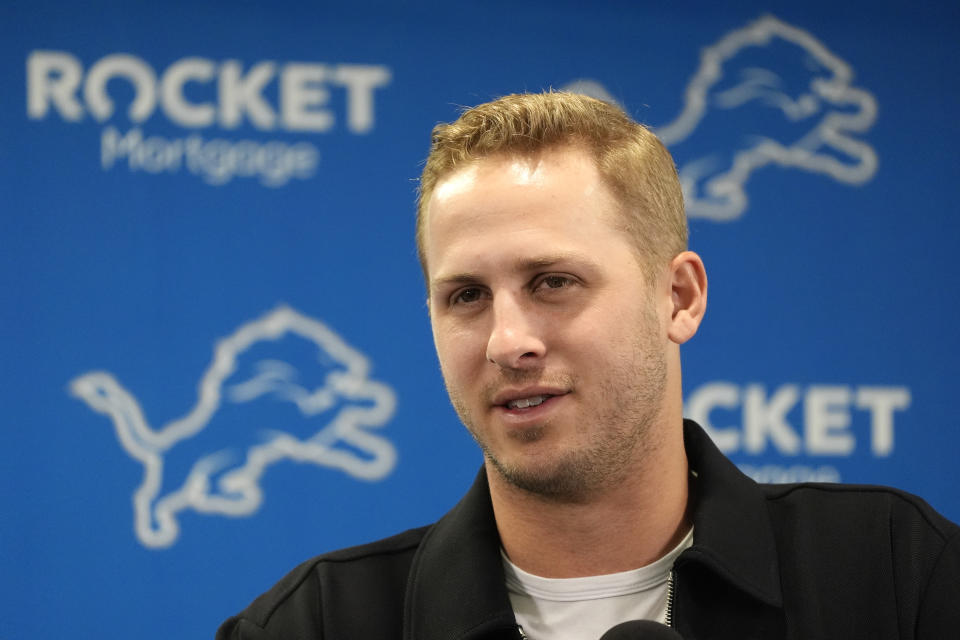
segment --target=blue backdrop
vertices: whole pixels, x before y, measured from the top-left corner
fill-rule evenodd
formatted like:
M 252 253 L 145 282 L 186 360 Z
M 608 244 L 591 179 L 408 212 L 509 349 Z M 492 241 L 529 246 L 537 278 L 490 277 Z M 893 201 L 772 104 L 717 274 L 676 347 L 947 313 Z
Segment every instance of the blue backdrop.
M 0 638 L 201 638 L 307 556 L 431 522 L 458 500 L 482 460 L 449 406 L 435 360 L 412 237 L 415 187 L 433 124 L 455 118 L 459 109 L 513 91 L 568 87 L 616 101 L 659 132 L 674 153 L 686 187 L 694 249 L 704 257 L 710 279 L 710 307 L 700 334 L 684 350 L 686 413 L 700 420 L 743 470 L 769 482 L 812 479 L 893 484 L 921 495 L 954 520 L 960 519 L 956 455 L 960 439 L 952 410 L 957 374 L 958 185 L 960 8 L 956 3 L 699 3 L 681 9 L 634 2 L 538 2 L 322 4 L 253 1 L 236 3 L 6 2 L 0 9 L 0 168 L 2 199 L 0 386 L 4 410 L 0 456 Z

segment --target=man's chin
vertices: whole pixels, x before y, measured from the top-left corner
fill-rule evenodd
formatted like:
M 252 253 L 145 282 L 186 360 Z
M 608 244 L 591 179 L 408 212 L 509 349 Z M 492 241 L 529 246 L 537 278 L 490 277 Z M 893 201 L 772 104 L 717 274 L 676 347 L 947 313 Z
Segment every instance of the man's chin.
M 544 436 L 545 428 L 541 425 L 537 425 L 523 428 L 513 429 L 508 434 L 511 440 L 523 443 L 530 443 L 540 441 Z
M 534 459 L 532 456 L 522 460 L 503 461 L 488 453 L 487 457 L 496 473 L 510 485 L 520 490 L 545 499 L 567 502 L 581 502 L 589 492 L 592 486 L 591 477 L 596 474 L 584 468 L 581 460 Z

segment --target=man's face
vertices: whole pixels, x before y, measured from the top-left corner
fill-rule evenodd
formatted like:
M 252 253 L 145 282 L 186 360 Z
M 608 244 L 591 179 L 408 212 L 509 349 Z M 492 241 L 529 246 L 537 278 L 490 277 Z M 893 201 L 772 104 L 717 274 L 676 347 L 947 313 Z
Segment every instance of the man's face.
M 449 175 L 439 183 L 426 209 L 424 252 L 429 273 L 430 312 L 436 349 L 452 403 L 496 470 L 517 487 L 561 499 L 575 499 L 623 477 L 639 464 L 650 445 L 647 428 L 661 412 L 666 380 L 667 323 L 671 300 L 645 281 L 632 241 L 617 225 L 619 209 L 587 152 L 570 147 L 551 150 L 533 158 L 496 156 L 480 160 Z

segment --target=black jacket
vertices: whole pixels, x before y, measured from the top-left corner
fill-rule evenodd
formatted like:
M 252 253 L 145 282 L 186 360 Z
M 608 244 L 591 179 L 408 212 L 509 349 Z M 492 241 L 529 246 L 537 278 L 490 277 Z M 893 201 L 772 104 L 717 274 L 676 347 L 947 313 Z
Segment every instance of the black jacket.
M 674 563 L 673 625 L 685 639 L 794 639 L 799 640 L 920 638 L 942 640 L 960 636 L 960 530 L 918 498 L 889 488 L 825 484 L 757 485 L 725 458 L 696 423 L 685 421 L 685 443 L 689 464 L 696 475 L 693 494 L 694 543 Z M 217 639 L 359 639 L 450 640 L 520 638 L 504 584 L 497 534 L 485 475 L 482 471 L 465 498 L 435 524 L 373 543 L 322 555 L 300 565 L 240 614 L 224 622 Z

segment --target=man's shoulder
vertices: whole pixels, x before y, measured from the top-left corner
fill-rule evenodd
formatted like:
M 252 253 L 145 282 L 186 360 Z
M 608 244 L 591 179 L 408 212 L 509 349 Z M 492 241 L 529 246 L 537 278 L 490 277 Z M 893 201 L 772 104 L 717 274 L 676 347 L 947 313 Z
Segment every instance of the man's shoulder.
M 877 627 L 873 637 L 882 637 L 879 630 L 899 628 L 903 637 L 944 637 L 944 633 L 954 633 L 960 619 L 956 605 L 960 595 L 960 528 L 919 497 L 898 489 L 883 486 L 811 483 L 788 485 L 761 485 L 776 543 L 778 580 L 786 608 L 805 620 L 825 620 L 824 611 L 829 611 L 829 620 L 839 629 L 849 628 L 837 637 L 859 637 L 850 625 L 863 629 Z M 819 610 L 811 610 L 808 595 L 816 593 Z M 805 637 L 817 637 L 810 630 Z
M 823 518 L 838 517 L 834 522 L 846 521 L 852 524 L 866 520 L 883 520 L 896 524 L 900 523 L 926 527 L 935 535 L 945 540 L 960 532 L 960 527 L 940 514 L 923 499 L 908 492 L 887 486 L 872 485 L 819 483 L 799 483 L 795 484 L 769 484 L 759 485 L 771 510 L 798 518 L 817 516 Z
M 902 586 L 927 584 L 939 574 L 957 576 L 960 568 L 960 527 L 939 513 L 920 497 L 898 489 L 868 485 L 812 484 L 762 485 L 771 522 L 782 562 L 781 570 L 813 575 L 827 575 L 844 567 L 877 585 L 893 581 Z
M 323 604 L 341 609 L 345 608 L 362 617 L 371 610 L 388 608 L 394 603 L 402 603 L 404 587 L 414 555 L 430 526 L 425 526 L 400 533 L 377 541 L 324 553 L 302 562 L 256 599 L 242 612 L 226 621 L 217 634 L 218 639 L 245 637 L 285 637 L 307 632 L 315 633 L 314 625 L 320 625 L 319 609 Z M 352 601 L 345 601 L 344 597 L 363 596 Z M 325 590 L 325 586 L 333 586 L 337 589 Z
M 323 580 L 332 575 L 360 581 L 364 577 L 363 564 L 383 569 L 385 565 L 398 564 L 406 571 L 416 550 L 430 526 L 408 530 L 380 540 L 323 553 L 303 562 L 288 573 L 270 589 L 259 597 L 248 607 L 247 612 L 264 614 L 256 617 L 265 619 L 279 606 L 289 599 L 298 591 L 316 591 Z M 380 578 L 385 577 L 381 571 Z
M 325 563 L 349 563 L 388 557 L 410 553 L 418 547 L 425 534 L 434 525 L 429 525 L 411 529 L 379 540 L 324 553 L 304 562 L 303 565 L 321 565 Z

